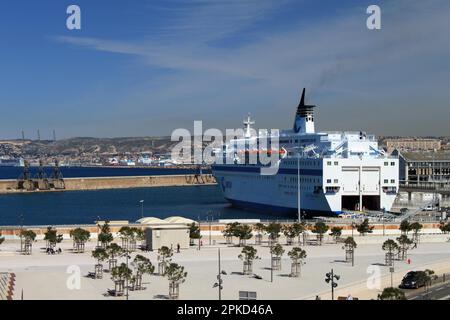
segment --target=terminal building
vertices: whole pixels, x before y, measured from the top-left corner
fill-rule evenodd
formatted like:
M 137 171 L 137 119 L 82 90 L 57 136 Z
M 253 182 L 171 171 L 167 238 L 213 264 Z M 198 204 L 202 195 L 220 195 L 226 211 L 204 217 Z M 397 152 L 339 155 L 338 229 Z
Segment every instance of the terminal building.
M 441 188 L 450 188 L 450 151 L 415 152 L 407 152 L 396 150 L 391 154 L 399 156 L 399 180 L 404 184 L 425 186 L 433 184 Z

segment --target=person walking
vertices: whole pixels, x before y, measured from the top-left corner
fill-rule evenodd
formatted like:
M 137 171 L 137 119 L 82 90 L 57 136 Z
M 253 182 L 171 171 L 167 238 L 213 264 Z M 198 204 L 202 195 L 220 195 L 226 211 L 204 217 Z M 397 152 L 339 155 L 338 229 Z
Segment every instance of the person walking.
M 180 245 L 181 244 L 177 243 L 177 253 L 180 253 Z

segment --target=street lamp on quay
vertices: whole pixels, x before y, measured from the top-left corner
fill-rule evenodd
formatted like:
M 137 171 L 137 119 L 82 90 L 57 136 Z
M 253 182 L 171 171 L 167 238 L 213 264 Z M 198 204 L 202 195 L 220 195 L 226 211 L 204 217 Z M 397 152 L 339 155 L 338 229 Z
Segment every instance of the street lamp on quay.
M 209 244 L 211 247 L 212 243 L 212 227 L 211 223 L 212 225 L 213 214 L 212 212 L 208 212 L 206 217 L 209 225 Z
M 141 200 L 139 201 L 141 205 L 141 218 L 144 218 L 144 200 Z
M 334 273 L 333 269 L 331 269 L 331 272 L 327 273 L 326 274 L 325 282 L 331 284 L 332 301 L 333 299 L 334 301 L 334 288 L 335 288 L 339 285 L 334 281 L 336 280 L 337 282 L 340 278 L 340 276 L 335 274 Z

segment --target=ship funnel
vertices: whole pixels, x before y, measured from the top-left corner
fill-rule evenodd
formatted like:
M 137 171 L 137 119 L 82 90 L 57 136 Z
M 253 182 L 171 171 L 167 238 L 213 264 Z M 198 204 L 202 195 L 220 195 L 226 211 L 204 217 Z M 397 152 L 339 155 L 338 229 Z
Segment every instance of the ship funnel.
M 300 104 L 299 102 L 299 107 L 301 107 L 305 106 L 305 88 L 303 88 L 301 99 Z
M 313 105 L 305 105 L 305 88 L 303 88 L 300 102 L 297 108 L 296 116 L 294 126 L 294 131 L 297 133 L 315 133 L 314 124 L 314 114 L 313 110 L 315 106 Z

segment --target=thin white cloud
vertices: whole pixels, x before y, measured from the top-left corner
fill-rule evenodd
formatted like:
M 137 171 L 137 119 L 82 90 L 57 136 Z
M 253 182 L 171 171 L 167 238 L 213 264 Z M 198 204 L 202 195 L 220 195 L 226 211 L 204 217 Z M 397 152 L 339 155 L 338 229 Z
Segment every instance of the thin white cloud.
M 248 103 L 250 108 L 258 108 L 251 105 L 265 104 L 270 96 L 279 98 L 282 110 L 287 112 L 291 108 L 300 86 L 307 86 L 317 93 L 330 89 L 354 96 L 355 101 L 367 101 L 367 95 L 375 84 L 377 92 L 402 105 L 410 103 L 406 94 L 423 86 L 423 79 L 410 78 L 411 70 L 422 67 L 424 72 L 420 75 L 429 78 L 427 90 L 433 90 L 433 79 L 435 70 L 441 63 L 447 69 L 450 63 L 442 58 L 450 53 L 448 34 L 450 30 L 450 3 L 446 1 L 434 1 L 430 4 L 422 1 L 398 1 L 382 3 L 383 25 L 382 31 L 368 31 L 365 27 L 365 8 L 361 7 L 320 24 L 269 33 L 257 34 L 252 42 L 235 48 L 226 48 L 210 45 L 214 41 L 235 34 L 259 21 L 278 8 L 272 1 L 264 1 L 261 7 L 259 1 L 221 1 L 203 6 L 202 0 L 190 5 L 185 5 L 176 9 L 161 8 L 172 13 L 167 25 L 159 27 L 160 35 L 153 34 L 138 42 L 76 37 L 56 37 L 57 41 L 101 51 L 136 56 L 148 66 L 176 70 L 175 74 L 158 79 L 158 91 L 146 96 L 149 102 L 178 109 L 177 115 L 190 115 L 193 110 L 208 117 L 208 110 L 213 102 L 239 111 L 245 104 L 236 100 L 236 91 L 245 90 L 240 99 Z M 191 101 L 182 100 L 191 107 L 190 112 L 182 109 L 175 101 L 189 95 Z M 345 116 L 336 114 L 327 124 L 337 119 L 345 125 L 355 124 Z M 442 104 L 448 97 L 448 92 L 431 92 Z M 362 119 L 361 124 L 370 126 L 372 119 L 368 122 Z M 398 81 L 393 85 L 389 83 L 390 78 Z M 274 120 L 269 114 L 265 122 Z M 249 95 L 252 99 L 244 99 L 244 95 Z M 193 98 L 202 99 L 196 104 Z M 440 83 L 434 85 L 439 91 Z M 439 81 L 447 78 L 441 75 Z

